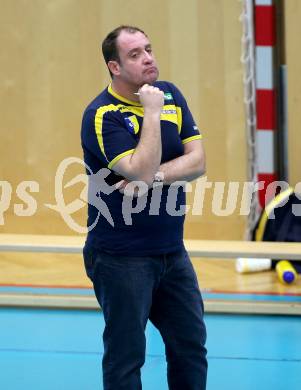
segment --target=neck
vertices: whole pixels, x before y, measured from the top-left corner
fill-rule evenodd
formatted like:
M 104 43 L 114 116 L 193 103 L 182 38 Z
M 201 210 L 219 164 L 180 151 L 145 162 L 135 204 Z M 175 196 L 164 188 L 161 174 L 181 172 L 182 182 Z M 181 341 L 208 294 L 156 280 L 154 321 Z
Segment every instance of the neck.
M 112 79 L 112 81 L 111 85 L 114 92 L 130 101 L 140 102 L 139 100 L 139 96 L 134 94 L 138 91 L 139 87 L 136 86 L 123 83 L 118 80 L 114 79 Z

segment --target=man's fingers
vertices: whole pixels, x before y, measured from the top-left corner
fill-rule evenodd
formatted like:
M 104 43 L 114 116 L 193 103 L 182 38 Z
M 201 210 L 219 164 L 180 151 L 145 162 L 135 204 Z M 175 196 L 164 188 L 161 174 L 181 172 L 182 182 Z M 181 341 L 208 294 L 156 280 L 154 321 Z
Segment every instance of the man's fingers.
M 145 84 L 139 90 L 139 98 L 141 103 L 144 107 L 160 113 L 161 110 L 164 104 L 164 93 L 157 87 Z
M 120 181 L 115 184 L 115 188 L 118 190 L 123 189 L 128 183 L 128 181 L 124 179 Z

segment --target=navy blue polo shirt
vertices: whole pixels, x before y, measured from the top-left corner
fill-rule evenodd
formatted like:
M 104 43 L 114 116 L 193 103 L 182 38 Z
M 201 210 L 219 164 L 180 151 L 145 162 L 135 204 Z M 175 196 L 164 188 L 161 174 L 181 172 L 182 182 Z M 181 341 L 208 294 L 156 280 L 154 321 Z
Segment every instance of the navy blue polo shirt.
M 184 214 L 182 210 L 186 202 L 184 188 L 166 185 L 149 190 L 142 198 L 134 199 L 123 196 L 113 185 L 123 178 L 114 172 L 114 166 L 121 158 L 134 152 L 138 143 L 143 122 L 143 106 L 136 102 L 130 101 L 118 95 L 109 86 L 86 107 L 83 117 L 81 136 L 84 159 L 89 177 L 88 233 L 86 244 L 95 248 L 112 254 L 145 256 L 168 253 L 183 248 L 183 232 Z M 164 105 L 161 115 L 162 164 L 183 155 L 184 151 L 184 144 L 201 137 L 184 97 L 174 85 L 168 82 L 158 81 L 153 84 L 164 92 Z

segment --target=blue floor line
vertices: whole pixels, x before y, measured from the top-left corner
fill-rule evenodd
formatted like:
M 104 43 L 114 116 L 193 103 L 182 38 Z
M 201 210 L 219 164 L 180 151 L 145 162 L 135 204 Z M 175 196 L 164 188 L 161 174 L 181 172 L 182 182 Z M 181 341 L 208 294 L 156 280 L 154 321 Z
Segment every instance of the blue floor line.
M 55 287 L 13 286 L 0 286 L 0 293 L 6 293 L 19 294 L 42 295 L 83 296 L 94 297 L 94 292 L 92 288 L 63 288 Z M 203 291 L 202 293 L 203 299 L 207 300 L 216 299 L 222 300 L 241 301 L 249 300 L 254 301 L 263 301 L 286 302 L 301 302 L 301 295 L 280 295 L 268 294 L 238 293 L 240 292 L 235 293 L 231 292 L 232 293 L 222 292 L 224 293 Z
M 16 286 L 0 286 L 0 292 L 11 293 L 15 293 L 43 295 L 73 295 L 90 296 L 94 296 L 94 292 L 92 288 L 83 289 L 77 288 L 69 288 L 47 287 L 38 287 Z
M 212 292 L 208 293 L 202 293 L 203 299 L 208 300 L 213 299 L 241 301 L 251 300 L 252 301 L 275 301 L 280 302 L 301 302 L 301 296 L 279 295 L 262 294 L 234 293 L 216 293 Z
M 103 354 L 98 352 L 76 351 L 64 351 L 42 350 L 20 349 L 0 349 L 0 356 L 2 352 L 3 353 L 19 353 L 24 354 L 28 353 L 33 354 L 41 354 L 54 355 L 58 354 L 65 355 L 78 355 L 82 356 L 83 355 L 96 356 L 102 358 Z M 265 358 L 247 357 L 217 356 L 212 356 L 208 355 L 207 358 L 210 360 L 235 360 L 254 361 L 277 362 L 301 362 L 301 359 L 273 358 Z M 154 359 L 159 358 L 165 358 L 165 354 L 152 354 L 146 353 L 146 357 Z

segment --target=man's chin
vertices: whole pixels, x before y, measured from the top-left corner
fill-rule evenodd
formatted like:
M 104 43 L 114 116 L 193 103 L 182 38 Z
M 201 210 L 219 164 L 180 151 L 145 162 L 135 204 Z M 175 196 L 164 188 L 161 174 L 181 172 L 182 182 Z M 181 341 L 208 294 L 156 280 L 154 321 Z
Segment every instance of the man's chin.
M 144 83 L 146 84 L 150 84 L 150 85 L 157 81 L 158 77 L 159 77 L 159 73 L 157 72 L 150 72 L 144 79 Z

